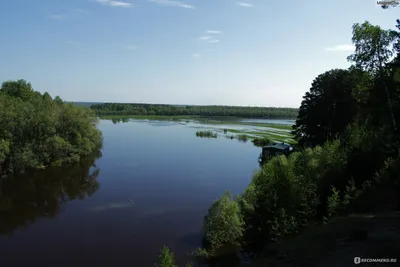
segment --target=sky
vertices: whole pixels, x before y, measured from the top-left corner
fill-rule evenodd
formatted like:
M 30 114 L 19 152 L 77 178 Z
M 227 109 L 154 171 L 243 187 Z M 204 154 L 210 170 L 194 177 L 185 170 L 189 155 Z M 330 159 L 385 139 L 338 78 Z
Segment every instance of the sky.
M 351 40 L 353 24 L 367 21 L 386 29 L 393 29 L 400 14 L 400 7 L 383 10 L 372 0 L 302 0 L 273 1 L 268 0 L 65 0 L 0 0 L 0 81 L 24 79 L 30 82 L 35 90 L 48 93 L 68 101 L 216 105 L 299 107 L 303 96 L 309 89 L 314 78 L 325 71 L 335 68 L 346 68 L 350 65 L 345 58 L 354 51 Z

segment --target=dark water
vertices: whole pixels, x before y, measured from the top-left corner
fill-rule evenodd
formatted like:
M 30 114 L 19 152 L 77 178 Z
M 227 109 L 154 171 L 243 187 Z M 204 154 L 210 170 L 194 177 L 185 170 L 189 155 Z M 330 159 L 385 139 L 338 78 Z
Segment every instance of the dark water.
M 80 267 L 97 266 L 125 267 L 140 266 L 154 266 L 159 251 L 163 245 L 167 245 L 175 251 L 177 262 L 181 264 L 189 258 L 185 255 L 200 244 L 202 220 L 211 203 L 228 188 L 235 194 L 241 193 L 250 182 L 252 174 L 258 167 L 257 158 L 260 151 L 250 143 L 242 143 L 224 138 L 212 139 L 203 139 L 195 136 L 195 129 L 177 123 L 157 124 L 145 122 L 131 122 L 114 124 L 110 121 L 101 121 L 99 126 L 104 136 L 104 146 L 101 157 L 89 158 L 77 165 L 68 168 L 51 170 L 6 180 L 0 182 L 0 266 Z

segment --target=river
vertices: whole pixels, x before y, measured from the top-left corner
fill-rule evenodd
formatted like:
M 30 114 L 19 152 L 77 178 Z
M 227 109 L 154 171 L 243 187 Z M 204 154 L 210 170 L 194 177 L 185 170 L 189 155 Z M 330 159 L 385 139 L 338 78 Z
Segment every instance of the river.
M 196 248 L 201 243 L 202 220 L 212 202 L 228 189 L 235 194 L 241 193 L 251 181 L 252 174 L 258 169 L 257 158 L 261 150 L 250 143 L 243 143 L 225 138 L 211 139 L 199 138 L 195 136 L 196 129 L 182 123 L 166 122 L 131 121 L 124 123 L 115 123 L 102 119 L 98 127 L 103 132 L 104 146 L 101 153 L 74 166 L 33 173 L 0 182 L 0 266 L 48 266 L 67 267 L 109 266 L 113 267 L 154 266 L 159 251 L 165 244 L 175 251 L 177 262 L 182 265 L 188 260 L 187 253 Z

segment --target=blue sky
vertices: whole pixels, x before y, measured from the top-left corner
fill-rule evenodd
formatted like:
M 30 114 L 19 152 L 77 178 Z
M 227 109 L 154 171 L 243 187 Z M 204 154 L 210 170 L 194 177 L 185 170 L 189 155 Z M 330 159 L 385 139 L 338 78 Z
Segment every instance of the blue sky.
M 350 66 L 345 57 L 352 52 L 351 39 L 351 27 L 353 23 L 367 20 L 384 28 L 394 28 L 396 19 L 400 17 L 400 7 L 384 11 L 372 0 L 275 1 L 265 0 L 121 0 L 5 0 L 0 3 L 0 81 L 23 78 L 31 82 L 35 89 L 42 92 L 47 91 L 53 96 L 58 95 L 68 101 L 130 102 L 180 104 L 212 104 L 254 106 L 298 107 L 304 94 L 310 87 L 311 82 L 318 74 L 333 68 L 345 68 Z

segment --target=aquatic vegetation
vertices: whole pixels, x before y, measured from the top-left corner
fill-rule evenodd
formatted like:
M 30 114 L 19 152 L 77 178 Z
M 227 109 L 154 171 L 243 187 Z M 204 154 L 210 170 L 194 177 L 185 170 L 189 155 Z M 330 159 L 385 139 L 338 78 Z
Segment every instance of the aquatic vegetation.
M 206 138 L 217 138 L 218 136 L 218 134 L 213 132 L 214 131 L 207 130 L 209 131 L 196 131 L 196 135 L 197 137 Z
M 236 140 L 237 139 L 242 142 L 247 142 L 249 139 L 248 135 L 244 134 L 240 134 L 236 136 Z
M 252 141 L 255 146 L 261 147 L 266 146 L 272 143 L 273 142 L 270 138 L 266 137 L 261 137 L 263 138 L 254 138 Z

